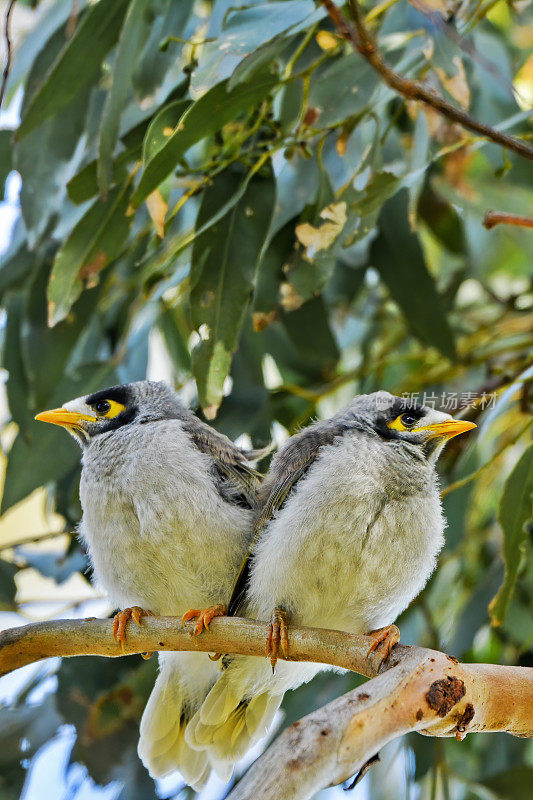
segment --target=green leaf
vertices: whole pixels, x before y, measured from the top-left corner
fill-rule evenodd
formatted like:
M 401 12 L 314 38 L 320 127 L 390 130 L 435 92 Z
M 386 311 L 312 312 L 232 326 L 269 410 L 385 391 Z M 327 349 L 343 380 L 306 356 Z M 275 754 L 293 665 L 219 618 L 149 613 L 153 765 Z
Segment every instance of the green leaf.
M 227 3 L 228 10 L 219 28 L 213 14 L 207 37 L 215 39 L 207 42 L 200 52 L 198 65 L 192 74 L 191 88 L 194 93 L 199 93 L 223 79 L 230 78 L 230 88 L 251 76 L 258 66 L 267 62 L 272 64 L 280 49 L 280 38 L 301 25 L 314 12 L 314 4 L 309 0 L 293 0 L 289 4 L 283 0 L 270 0 L 266 2 L 254 2 L 243 5 Z M 267 42 L 267 52 L 259 46 Z M 240 58 L 244 60 L 235 69 L 235 65 Z M 282 38 L 281 45 L 284 50 L 286 43 Z M 268 48 L 271 41 L 274 47 Z M 234 78 L 234 71 L 238 74 Z
M 120 34 L 112 72 L 111 83 L 104 106 L 100 127 L 98 171 L 98 182 L 101 194 L 106 197 L 113 179 L 113 155 L 118 138 L 120 121 L 128 96 L 131 91 L 131 80 L 143 42 L 146 38 L 148 29 L 147 11 L 150 5 L 149 0 L 131 0 L 124 21 Z
M 90 88 L 88 84 L 58 113 L 23 139 L 15 142 L 13 155 L 15 168 L 20 174 L 22 181 L 20 197 L 22 214 L 27 229 L 29 244 L 33 249 L 49 226 L 51 218 L 59 212 L 65 199 L 65 181 L 75 169 L 74 161 L 79 160 L 80 154 L 73 158 L 85 123 Z M 50 38 L 41 52 L 37 54 L 26 82 L 24 100 L 21 113 L 23 117 L 32 99 L 42 84 L 42 79 L 68 41 L 66 26 L 61 26 Z
M 407 215 L 407 191 L 403 190 L 384 204 L 379 219 L 379 236 L 372 244 L 370 258 L 371 265 L 376 268 L 391 294 L 402 310 L 407 323 L 415 335 L 426 344 L 435 347 L 445 356 L 451 359 L 455 359 L 455 349 L 452 332 L 443 310 L 442 303 L 432 277 L 427 269 L 422 248 L 416 234 L 410 231 Z
M 13 563 L 0 559 L 0 610 L 14 609 L 15 605 L 16 586 L 14 578 L 19 568 Z
M 4 367 L 8 372 L 7 396 L 10 413 L 12 418 L 20 428 L 26 427 L 30 422 L 32 416 L 28 406 L 29 384 L 22 353 L 21 332 L 24 319 L 24 312 L 27 296 L 25 292 L 18 292 L 9 294 L 4 305 L 7 316 L 2 362 Z
M 481 781 L 481 784 L 497 794 L 497 796 L 503 800 L 533 800 L 533 767 L 524 765 L 525 766 L 517 766 L 494 775 Z
M 90 162 L 71 178 L 67 185 L 67 192 L 70 200 L 77 205 L 79 205 L 89 200 L 98 194 L 98 180 L 97 175 L 98 161 L 94 160 Z M 111 184 L 122 184 L 127 179 L 129 172 L 128 167 L 135 161 L 140 159 L 141 153 L 141 145 L 137 145 L 131 148 L 127 148 L 118 155 L 113 162 L 112 169 Z
M 275 318 L 280 299 L 280 284 L 284 278 L 283 267 L 288 261 L 292 253 L 294 245 L 294 232 L 295 222 L 291 221 L 278 232 L 268 244 L 260 261 L 254 289 L 253 306 L 253 318 L 255 330 L 261 330 Z
M 79 447 L 67 433 L 52 425 L 38 422 L 34 422 L 33 430 L 19 431 L 8 454 L 4 486 L 0 513 L 4 513 L 11 507 L 23 499 L 37 488 L 67 475 L 79 461 L 80 456 Z M 56 408 L 70 399 L 98 390 L 117 381 L 112 365 L 99 363 L 86 365 L 72 376 L 65 377 L 57 386 L 50 405 Z
M 331 379 L 334 368 L 339 358 L 339 351 L 329 323 L 328 314 L 322 297 L 315 297 L 310 300 L 294 311 L 282 315 L 281 321 L 290 339 L 301 358 L 319 369 L 323 379 Z
M 228 81 L 221 82 L 208 91 L 185 112 L 175 130 L 166 143 L 147 164 L 139 184 L 131 200 L 132 207 L 137 208 L 141 203 L 173 170 L 190 147 L 206 137 L 215 133 L 241 113 L 249 111 L 269 94 L 278 81 L 278 76 L 266 70 L 254 76 L 249 83 L 243 83 L 228 92 Z
M 491 602 L 489 607 L 492 623 L 499 626 L 504 620 L 515 585 L 525 549 L 528 532 L 533 516 L 533 443 L 526 450 L 510 474 L 505 484 L 499 510 L 499 521 L 504 534 L 503 545 L 503 554 L 505 565 L 504 581 L 497 594 Z
M 3 198 L 5 190 L 5 183 L 8 175 L 13 168 L 12 163 L 12 143 L 13 131 L 8 129 L 2 129 L 0 132 L 0 197 Z
M 93 318 L 99 297 L 99 290 L 84 293 L 72 308 L 67 318 L 52 328 L 47 325 L 47 313 L 46 290 L 50 272 L 50 265 L 46 262 L 37 271 L 29 287 L 20 334 L 25 371 L 29 382 L 27 401 L 33 410 L 47 408 L 59 382 L 67 370 L 67 365 L 86 325 Z M 87 360 L 93 361 L 95 355 L 91 354 Z M 34 425 L 31 419 L 30 426 Z
M 427 181 L 423 189 L 418 206 L 418 213 L 420 217 L 428 226 L 434 235 L 452 254 L 463 254 L 467 252 L 464 230 L 461 218 L 454 206 L 435 190 L 431 181 Z
M 132 220 L 126 214 L 129 200 L 130 184 L 128 183 L 121 187 L 115 187 L 106 200 L 96 200 L 81 220 L 77 224 L 56 255 L 48 287 L 49 313 L 49 324 L 54 325 L 66 317 L 72 305 L 82 292 L 84 279 L 92 286 L 99 272 L 117 256 L 123 248 Z
M 100 0 L 87 8 L 75 32 L 42 79 L 41 88 L 33 95 L 26 109 L 15 137 L 20 140 L 47 119 L 62 110 L 78 93 L 87 84 L 92 82 L 100 72 L 103 58 L 115 43 L 128 6 L 128 0 Z
M 380 81 L 379 76 L 370 64 L 357 53 L 351 52 L 336 58 L 332 63 L 328 60 L 323 67 L 316 70 L 312 77 L 308 100 L 308 106 L 319 110 L 319 116 L 315 126 L 323 128 L 343 122 L 350 116 L 362 114 L 369 108 L 371 98 Z
M 188 100 L 179 100 L 168 104 L 159 110 L 150 123 L 144 137 L 142 155 L 143 163 L 146 164 L 163 148 L 168 141 L 170 128 L 173 132 L 178 124 L 180 119 L 192 103 Z
M 243 196 L 227 215 L 195 241 L 192 255 L 190 300 L 192 321 L 195 328 L 200 330 L 202 340 L 193 352 L 193 373 L 197 382 L 200 402 L 207 416 L 214 417 L 222 399 L 224 381 L 229 373 L 232 355 L 236 348 L 245 312 L 251 292 L 261 249 L 267 233 L 275 201 L 275 184 L 270 171 L 267 177 L 255 176 L 249 183 Z M 226 198 L 235 193 L 243 179 L 242 174 L 226 171 L 219 175 L 204 194 L 197 221 L 198 228 L 214 216 L 219 208 L 226 203 Z
M 29 250 L 27 240 L 26 230 L 22 219 L 19 219 L 15 225 L 12 232 L 10 245 L 7 251 L 3 253 L 0 259 L 0 297 L 9 289 L 17 287 L 23 283 L 38 261 L 35 253 Z
M 187 346 L 188 330 L 186 325 L 184 309 L 179 306 L 175 306 L 177 307 L 165 309 L 158 319 L 158 326 L 164 340 L 166 348 L 178 375 L 183 374 L 187 374 L 190 370 L 190 357 L 189 350 Z
M 160 44 L 169 36 L 186 38 L 188 34 L 187 26 L 194 4 L 194 0 L 151 0 L 158 12 L 154 14 L 151 24 L 149 34 L 144 43 L 133 78 L 133 84 L 136 94 L 141 97 L 153 96 L 160 85 L 172 75 L 179 76 L 181 71 L 181 54 L 185 45 L 172 41 L 163 52 Z

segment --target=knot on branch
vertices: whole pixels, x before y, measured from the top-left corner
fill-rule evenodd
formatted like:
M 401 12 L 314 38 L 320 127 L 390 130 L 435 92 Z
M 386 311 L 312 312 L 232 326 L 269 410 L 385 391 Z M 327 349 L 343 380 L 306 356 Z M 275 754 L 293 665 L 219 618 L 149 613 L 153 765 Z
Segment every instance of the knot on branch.
M 426 700 L 429 706 L 439 717 L 444 718 L 457 703 L 462 699 L 466 692 L 465 683 L 454 676 L 448 676 L 432 683 L 426 695 Z

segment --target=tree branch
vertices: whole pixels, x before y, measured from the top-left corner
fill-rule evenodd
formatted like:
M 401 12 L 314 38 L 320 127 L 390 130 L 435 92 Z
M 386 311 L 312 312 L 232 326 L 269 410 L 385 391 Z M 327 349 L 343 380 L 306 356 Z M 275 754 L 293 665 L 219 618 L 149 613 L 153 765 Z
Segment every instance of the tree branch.
M 127 627 L 127 640 L 122 651 L 112 637 L 112 619 L 57 620 L 35 623 L 0 632 L 0 677 L 15 669 L 48 657 L 69 657 L 83 655 L 97 655 L 111 657 L 154 651 L 187 651 L 237 653 L 244 655 L 264 656 L 268 625 L 247 619 L 228 617 L 214 619 L 207 630 L 197 637 L 193 636 L 194 623 L 187 623 L 182 627 L 180 618 L 172 617 L 144 617 L 140 628 L 130 621 Z M 368 651 L 375 640 L 369 637 L 322 629 L 291 628 L 289 660 L 308 661 L 330 664 L 371 677 L 378 673 L 380 654 L 375 652 L 367 659 Z
M 408 732 L 416 731 L 433 736 L 455 736 L 461 740 L 467 732 L 481 731 L 486 732 L 505 731 L 521 736 L 533 736 L 533 669 L 477 664 L 459 664 L 445 654 L 424 649 L 396 646 L 391 654 L 389 670 L 291 725 L 252 766 L 229 795 L 227 800 L 308 800 L 320 790 L 347 780 L 386 744 Z
M 408 79 L 396 72 L 382 59 L 375 42 L 367 29 L 357 0 L 349 0 L 349 5 L 355 24 L 355 30 L 350 24 L 332 0 L 320 0 L 336 27 L 340 36 L 349 41 L 356 50 L 363 55 L 391 88 L 408 99 L 425 103 L 435 109 L 439 114 L 469 130 L 486 138 L 528 159 L 533 161 L 533 147 L 517 137 L 504 133 L 475 119 L 464 111 L 450 104 L 435 91 L 418 81 Z
M 380 669 L 380 655 L 375 652 L 368 654 L 374 638 L 325 629 L 289 628 L 289 660 L 325 663 L 351 670 L 373 679 L 364 685 L 311 714 L 288 728 L 251 768 L 230 795 L 231 800 L 306 800 L 323 788 L 342 782 L 359 770 L 386 743 L 410 731 L 417 731 L 433 736 L 455 736 L 460 740 L 469 732 L 506 731 L 518 736 L 533 736 L 533 668 L 461 663 L 447 654 L 423 648 L 396 645 Z M 49 621 L 13 628 L 0 633 L 0 674 L 51 656 L 101 655 L 110 657 L 159 650 L 169 651 L 178 650 L 235 653 L 264 657 L 268 625 L 251 620 L 225 617 L 213 619 L 209 629 L 197 637 L 193 636 L 194 622 L 183 626 L 177 617 L 146 617 L 139 628 L 130 621 L 123 654 L 112 636 L 112 620 L 94 619 Z
M 521 227 L 533 228 L 533 217 L 529 217 L 490 210 L 485 213 L 483 221 L 484 228 L 490 229 L 499 224 L 506 224 Z

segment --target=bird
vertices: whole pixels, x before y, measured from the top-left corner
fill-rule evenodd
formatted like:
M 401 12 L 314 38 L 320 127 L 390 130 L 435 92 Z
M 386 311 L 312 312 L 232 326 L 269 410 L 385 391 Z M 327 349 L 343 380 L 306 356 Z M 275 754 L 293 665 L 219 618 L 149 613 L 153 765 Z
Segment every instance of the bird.
M 355 397 L 348 406 L 329 419 L 316 422 L 291 437 L 275 456 L 259 491 L 260 501 L 254 524 L 254 538 L 235 583 L 228 611 L 269 623 L 266 653 L 272 663 L 255 657 L 223 655 L 223 672 L 187 726 L 185 740 L 200 752 L 206 752 L 216 772 L 228 780 L 236 762 L 268 732 L 285 692 L 306 682 L 326 666 L 320 664 L 280 661 L 272 675 L 279 655 L 287 655 L 290 639 L 290 625 L 342 630 L 354 634 L 370 633 L 383 661 L 400 637 L 394 621 L 422 589 L 435 567 L 445 527 L 435 466 L 444 445 L 454 436 L 476 427 L 474 423 L 452 419 L 450 414 L 381 391 Z
M 117 641 L 123 644 L 129 618 L 139 623 L 148 614 L 182 616 L 196 620 L 195 633 L 224 611 L 236 575 L 248 548 L 261 475 L 247 463 L 250 456 L 195 416 L 167 383 L 146 380 L 105 389 L 67 402 L 63 407 L 40 413 L 35 419 L 63 426 L 82 447 L 80 495 L 83 513 L 78 532 L 88 551 L 95 583 L 103 588 L 116 608 L 123 609 L 114 617 L 113 632 Z M 211 772 L 206 755 L 190 748 L 184 740 L 185 727 L 219 676 L 217 665 L 204 652 L 160 652 L 159 674 L 140 723 L 139 755 L 153 777 L 163 777 L 178 768 L 189 785 L 201 789 Z

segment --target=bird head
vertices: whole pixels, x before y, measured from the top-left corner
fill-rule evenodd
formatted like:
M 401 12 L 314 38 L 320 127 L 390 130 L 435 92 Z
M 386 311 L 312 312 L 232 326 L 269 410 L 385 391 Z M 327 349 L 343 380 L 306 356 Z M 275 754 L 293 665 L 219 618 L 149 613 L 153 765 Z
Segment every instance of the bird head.
M 164 382 L 141 381 L 113 387 L 66 402 L 62 407 L 39 413 L 34 419 L 62 426 L 84 447 L 98 436 L 127 426 L 183 416 L 183 408 L 172 388 Z
M 383 390 L 369 395 L 363 395 L 356 399 L 352 407 L 353 411 L 364 419 L 377 435 L 387 442 L 413 446 L 418 448 L 429 461 L 436 461 L 445 444 L 456 436 L 477 427 L 474 422 L 454 419 L 451 415 L 417 403 L 405 398 L 396 397 Z

